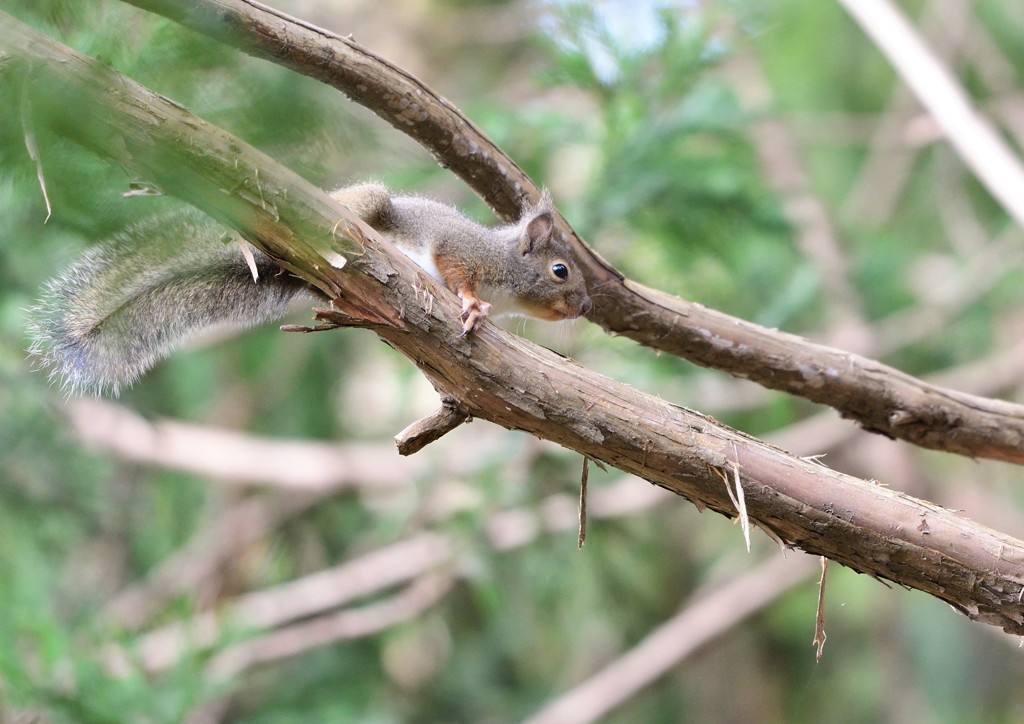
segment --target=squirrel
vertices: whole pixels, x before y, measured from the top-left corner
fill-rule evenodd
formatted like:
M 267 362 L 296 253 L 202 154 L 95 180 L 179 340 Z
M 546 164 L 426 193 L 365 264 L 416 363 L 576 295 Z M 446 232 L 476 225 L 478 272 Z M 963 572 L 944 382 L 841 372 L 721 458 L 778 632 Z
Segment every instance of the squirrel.
M 199 212 L 189 209 L 146 219 L 87 251 L 76 263 L 45 285 L 43 299 L 30 311 L 29 332 L 33 339 L 30 351 L 67 392 L 117 392 L 132 383 L 189 336 L 220 324 L 250 327 L 282 317 L 295 297 L 324 300 L 323 294 L 301 279 L 283 271 L 270 257 L 251 247 L 255 273 L 239 245 L 226 243 L 224 229 Z M 582 275 L 564 241 L 554 231 L 551 198 L 545 193 L 539 203 L 526 209 L 517 223 L 493 228 L 480 225 L 444 203 L 416 196 L 393 196 L 384 185 L 365 183 L 340 188 L 330 194 L 462 299 L 462 335 L 473 333 L 489 315 L 521 314 L 551 321 L 571 319 L 588 313 L 592 307 Z

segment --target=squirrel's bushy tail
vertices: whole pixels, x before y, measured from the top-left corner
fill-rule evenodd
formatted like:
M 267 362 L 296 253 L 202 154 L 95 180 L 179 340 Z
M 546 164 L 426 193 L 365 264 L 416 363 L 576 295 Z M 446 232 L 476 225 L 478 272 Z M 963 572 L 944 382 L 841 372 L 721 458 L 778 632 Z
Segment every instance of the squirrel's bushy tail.
M 237 243 L 224 241 L 224 229 L 196 211 L 185 211 L 149 219 L 88 250 L 75 264 L 47 284 L 42 301 L 30 311 L 29 329 L 34 341 L 30 350 L 67 392 L 110 392 L 116 395 L 122 385 L 129 385 L 188 336 L 224 322 L 239 327 L 255 325 L 283 316 L 292 297 L 309 287 L 301 280 L 283 272 L 268 256 L 253 250 L 259 278 L 255 282 Z

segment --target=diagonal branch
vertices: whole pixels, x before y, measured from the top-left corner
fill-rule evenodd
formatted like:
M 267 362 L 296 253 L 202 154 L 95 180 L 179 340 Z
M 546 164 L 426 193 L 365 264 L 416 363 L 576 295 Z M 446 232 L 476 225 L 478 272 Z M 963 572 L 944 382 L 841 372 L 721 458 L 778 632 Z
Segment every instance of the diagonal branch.
M 868 430 L 927 448 L 1024 464 L 1024 406 L 962 394 L 930 385 L 873 360 L 755 325 L 630 281 L 587 246 L 560 216 L 558 228 L 572 239 L 596 304 L 588 318 L 608 331 L 695 363 L 833 407 Z M 540 189 L 516 164 L 453 105 L 410 74 L 349 39 L 298 20 L 251 0 L 124 0 L 130 4 L 155 12 L 254 56 L 266 59 L 334 86 L 422 144 L 446 167 L 452 169 L 505 219 L 517 218 L 524 201 L 539 199 Z
M 227 627 L 233 626 L 260 631 L 285 630 L 293 624 L 386 592 L 442 569 L 451 569 L 464 578 L 469 568 L 460 564 L 461 541 L 454 535 L 435 531 L 424 531 L 334 566 L 276 586 L 244 594 L 212 611 L 203 612 L 186 621 L 168 624 L 140 636 L 135 644 L 143 669 L 152 673 L 173 666 L 187 649 L 205 649 L 215 644 Z M 571 529 L 576 521 L 575 510 L 568 496 L 557 494 L 546 499 L 535 509 L 509 509 L 488 515 L 484 524 L 487 543 L 496 551 L 514 550 L 532 542 L 544 532 L 557 532 Z M 608 518 L 633 514 L 664 503 L 668 494 L 658 489 L 638 487 L 632 478 L 624 478 L 614 485 L 601 488 L 594 496 L 593 512 L 595 518 Z M 107 649 L 108 662 L 115 670 L 126 670 L 128 664 L 121 649 L 113 647 Z
M 947 138 L 986 189 L 1018 224 L 1024 227 L 1024 165 L 997 131 L 974 107 L 967 93 L 957 82 L 949 70 L 932 51 L 898 8 L 889 0 L 838 0 L 886 57 L 903 80 L 928 110 Z
M 526 724 L 583 724 L 600 720 L 632 698 L 642 689 L 652 684 L 700 647 L 705 645 L 809 578 L 817 570 L 813 560 L 792 561 L 779 557 L 756 566 L 710 592 L 697 596 L 677 613 L 654 629 L 637 645 L 585 680 L 546 704 L 543 709 L 526 720 Z
M 415 618 L 442 600 L 456 582 L 451 574 L 438 573 L 422 577 L 401 592 L 387 599 L 368 604 L 356 609 L 347 609 L 300 622 L 254 639 L 233 644 L 212 657 L 208 669 L 211 677 L 218 680 L 227 679 L 257 665 L 297 655 L 339 641 L 369 636 L 401 623 Z
M 487 323 L 471 337 L 460 336 L 460 305 L 454 296 L 423 275 L 416 266 L 366 226 L 362 255 L 355 256 L 352 243 L 335 237 L 345 211 L 322 192 L 240 140 L 202 121 L 172 102 L 0 13 L 0 53 L 8 57 L 4 70 L 26 85 L 41 119 L 71 117 L 76 123 L 53 122 L 57 132 L 149 179 L 224 221 L 260 248 L 332 296 L 336 311 L 320 314 L 329 321 L 367 326 L 416 364 L 442 395 L 458 400 L 466 414 L 539 436 L 643 478 L 730 518 L 736 514 L 718 474 L 736 469 L 742 480 L 749 519 L 789 545 L 932 594 L 974 619 L 1024 634 L 1024 608 L 1018 599 L 1024 590 L 1024 543 L 942 508 L 792 456 L 704 416 L 621 384 Z M 328 246 L 344 249 L 351 257 L 341 270 L 316 251 Z M 436 299 L 423 305 L 424 286 Z M 261 196 L 250 190 L 258 182 Z

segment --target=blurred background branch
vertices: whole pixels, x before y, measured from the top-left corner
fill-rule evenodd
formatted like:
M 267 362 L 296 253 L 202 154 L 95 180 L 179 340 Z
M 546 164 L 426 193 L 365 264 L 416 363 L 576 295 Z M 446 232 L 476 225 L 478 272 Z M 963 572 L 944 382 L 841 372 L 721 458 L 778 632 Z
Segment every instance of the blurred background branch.
M 839 0 L 843 6 L 870 37 L 932 116 L 948 140 L 994 198 L 1000 202 L 1018 225 L 1024 225 L 1024 169 L 1016 153 L 1007 145 L 987 120 L 976 111 L 968 95 L 941 61 L 922 40 L 919 34 L 890 0 Z

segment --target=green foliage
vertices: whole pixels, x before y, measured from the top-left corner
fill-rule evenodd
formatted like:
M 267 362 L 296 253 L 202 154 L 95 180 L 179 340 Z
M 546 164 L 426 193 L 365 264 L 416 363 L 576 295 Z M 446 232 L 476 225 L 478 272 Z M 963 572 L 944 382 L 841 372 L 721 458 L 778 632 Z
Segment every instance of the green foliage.
M 589 112 L 533 112 L 525 116 L 529 131 L 507 117 L 497 139 L 515 148 L 517 158 L 539 177 L 563 175 L 558 166 L 567 160 L 560 151 L 568 144 L 587 147 L 590 174 L 576 182 L 586 189 L 567 209 L 578 231 L 595 240 L 603 253 L 631 277 L 773 327 L 799 323 L 815 318 L 817 286 L 792 246 L 788 225 L 777 202 L 760 177 L 758 161 L 746 128 L 751 119 L 740 107 L 731 86 L 709 73 L 727 53 L 725 45 L 706 31 L 709 18 L 668 7 L 652 14 L 645 30 L 618 27 L 594 4 L 571 4 L 552 17 L 544 46 L 553 57 L 541 77 L 551 86 L 585 93 Z M 526 148 L 517 147 L 517 138 L 530 139 Z

